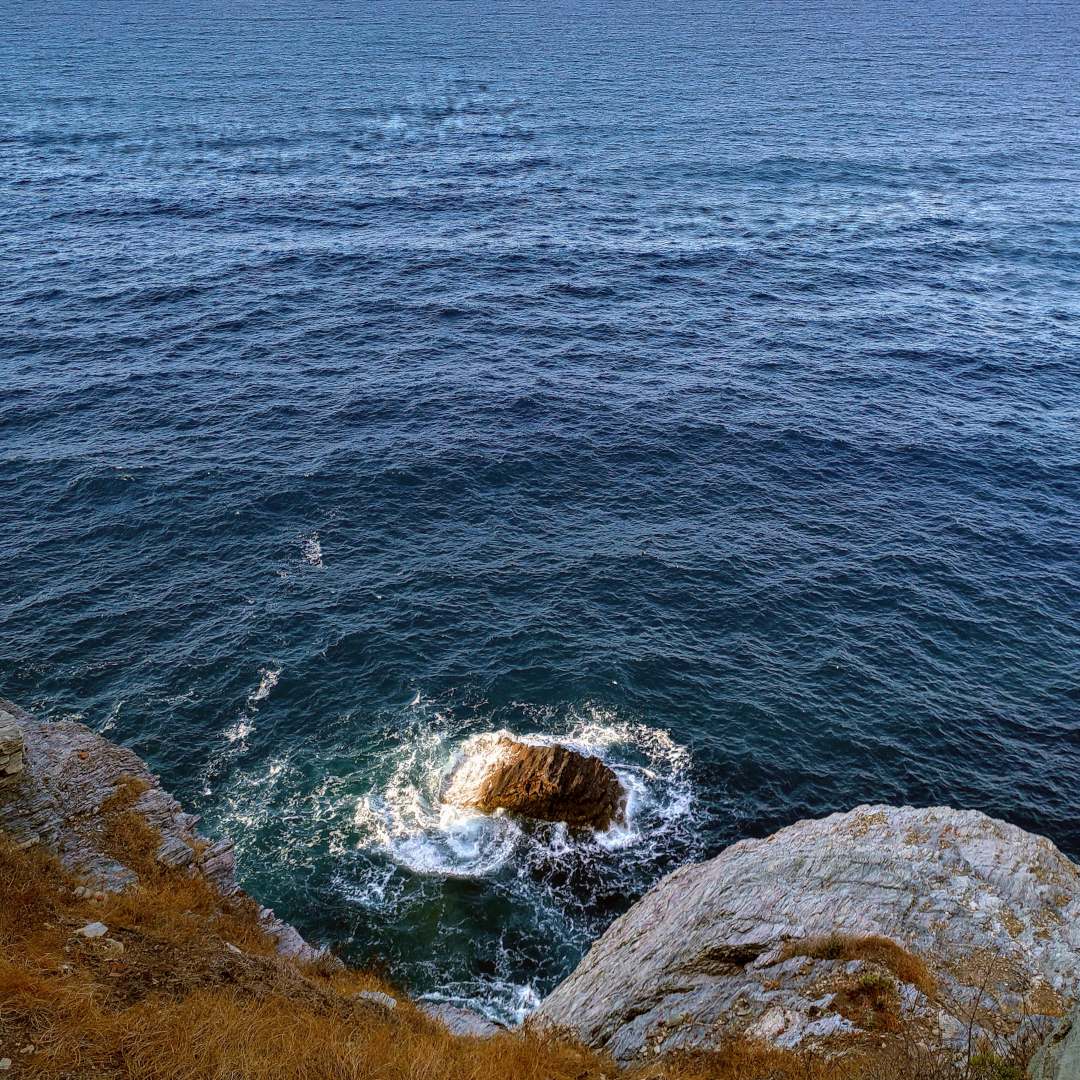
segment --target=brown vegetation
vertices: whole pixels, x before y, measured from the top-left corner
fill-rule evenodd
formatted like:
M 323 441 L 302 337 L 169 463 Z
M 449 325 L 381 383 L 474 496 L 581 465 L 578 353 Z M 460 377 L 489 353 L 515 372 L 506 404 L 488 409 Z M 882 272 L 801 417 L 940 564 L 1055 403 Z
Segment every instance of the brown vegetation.
M 735 1041 L 719 1053 L 675 1056 L 633 1074 L 633 1080 L 1024 1080 L 1026 1062 L 1031 1053 L 1016 1047 L 1000 1054 L 991 1052 L 956 1056 L 921 1047 L 916 1043 L 896 1040 L 876 1049 L 853 1046 L 842 1058 L 811 1052 L 790 1052 L 747 1041 Z
M 846 935 L 837 933 L 815 938 L 791 942 L 784 949 L 783 958 L 802 956 L 827 960 L 862 961 L 876 964 L 888 971 L 900 981 L 914 986 L 929 998 L 934 998 L 937 992 L 935 980 L 924 961 L 893 940 L 881 935 Z
M 720 1053 L 672 1057 L 627 1071 L 569 1039 L 532 1032 L 509 1032 L 485 1039 L 454 1036 L 375 975 L 282 959 L 260 926 L 257 907 L 247 898 L 222 898 L 203 880 L 147 864 L 148 827 L 127 817 L 139 795 L 129 791 L 106 808 L 106 827 L 117 857 L 144 870 L 138 885 L 100 901 L 75 890 L 79 884 L 44 853 L 17 849 L 0 836 L 0 1057 L 14 1060 L 9 1076 L 44 1080 L 608 1080 L 1016 1080 L 1019 1061 L 1003 1057 L 954 1062 L 949 1055 L 919 1054 L 897 1034 L 883 1033 L 889 1044 L 852 1042 L 845 1058 L 786 1052 L 735 1040 Z M 894 946 L 863 942 L 859 947 L 918 975 L 908 954 Z M 399 1004 L 391 1010 L 354 996 L 373 988 L 394 994 Z M 108 925 L 108 936 L 88 941 L 75 932 L 93 920 Z M 886 984 L 862 987 L 868 1003 Z M 827 945 L 845 957 L 856 945 Z

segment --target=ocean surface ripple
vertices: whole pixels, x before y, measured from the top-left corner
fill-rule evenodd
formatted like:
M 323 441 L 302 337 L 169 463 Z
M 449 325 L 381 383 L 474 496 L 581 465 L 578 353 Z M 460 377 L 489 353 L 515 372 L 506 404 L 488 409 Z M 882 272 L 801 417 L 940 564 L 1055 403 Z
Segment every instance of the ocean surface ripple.
M 2 0 L 0 47 L 0 641 L 0 691 L 52 716 L 75 715 L 143 754 L 210 829 L 237 836 L 244 883 L 310 934 L 341 942 L 356 960 L 381 959 L 417 992 L 477 1002 L 493 1016 L 520 1017 L 572 966 L 593 936 L 664 872 L 740 838 L 868 800 L 972 806 L 1043 832 L 1080 857 L 1080 216 L 1080 10 L 1073 4 L 888 5 L 827 0 L 549 4 L 266 2 L 24 5 Z M 628 829 L 606 838 L 445 816 L 438 785 L 475 736 L 502 729 L 537 738 L 567 737 L 611 761 L 637 793 Z

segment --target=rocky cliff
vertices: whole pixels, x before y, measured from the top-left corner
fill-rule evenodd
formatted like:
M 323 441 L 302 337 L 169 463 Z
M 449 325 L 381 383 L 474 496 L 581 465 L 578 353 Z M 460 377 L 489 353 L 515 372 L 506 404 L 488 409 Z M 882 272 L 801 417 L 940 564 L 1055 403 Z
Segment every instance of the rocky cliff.
M 153 856 L 159 865 L 204 876 L 225 896 L 238 892 L 232 840 L 212 842 L 197 834 L 198 818 L 184 811 L 137 755 L 110 742 L 76 721 L 40 721 L 10 702 L 0 698 L 0 828 L 21 845 L 40 845 L 58 856 L 63 866 L 81 879 L 88 890 L 116 891 L 134 882 L 136 873 L 111 853 L 110 814 L 120 803 L 139 814 L 161 839 Z M 281 954 L 312 958 L 319 954 L 292 928 L 266 907 L 262 911 L 264 928 L 277 939 Z
M 100 1061 L 116 1063 L 141 1041 L 112 1039 L 130 998 L 154 997 L 139 1023 L 166 1024 L 198 1003 L 220 1059 L 259 1051 L 266 1039 L 254 1036 L 250 1016 L 282 1006 L 266 1023 L 312 1025 L 327 1012 L 338 1018 L 310 1038 L 308 1054 L 355 1059 L 352 1075 L 363 1076 L 371 1053 L 389 1054 L 404 1039 L 421 1039 L 450 1063 L 456 1054 L 486 1062 L 487 1075 L 517 1075 L 489 1063 L 544 1053 L 546 1076 L 611 1076 L 607 1054 L 626 1065 L 624 1076 L 750 1076 L 729 1056 L 731 1047 L 765 1048 L 771 1075 L 911 1080 L 904 1055 L 927 1052 L 945 1070 L 917 1075 L 973 1080 L 974 1048 L 1007 1046 L 1014 1063 L 1022 1036 L 1052 1032 L 1031 1066 L 1034 1080 L 1079 1080 L 1076 1003 L 1080 996 L 1080 869 L 1047 840 L 975 812 L 871 806 L 791 826 L 766 839 L 741 841 L 707 863 L 682 868 L 663 880 L 600 938 L 574 973 L 545 1000 L 523 1033 L 500 1032 L 463 1009 L 422 1010 L 312 949 L 295 930 L 238 894 L 230 841 L 210 842 L 137 756 L 71 721 L 43 722 L 0 698 L 0 834 L 6 851 L 27 859 L 38 850 L 56 855 L 66 872 L 53 881 L 44 855 L 35 864 L 52 893 L 38 921 L 57 940 L 34 944 L 43 957 L 8 955 L 8 1005 L 29 1062 L 48 1061 L 65 1077 L 67 1047 L 43 1042 L 41 1032 L 75 1024 L 66 1001 L 93 995 L 107 1010 L 78 1029 L 77 1054 L 93 1043 Z M 675 1071 L 654 1055 L 684 1050 L 716 1051 L 704 1073 Z M 243 925 L 225 911 L 238 896 L 258 933 L 246 950 L 232 943 Z M 590 1050 L 564 1040 L 529 1041 L 531 1028 L 553 1026 L 575 1033 Z M 212 884 L 210 908 L 195 918 L 182 891 Z M 39 996 L 24 997 L 29 976 L 58 1000 L 43 1022 Z M 157 881 L 157 892 L 125 906 L 128 885 Z M 39 882 L 23 873 L 23 903 L 41 903 Z M 379 1037 L 357 1043 L 355 1009 Z M 8 935 L 20 940 L 27 920 L 8 911 Z M 112 937 L 89 916 L 109 909 Z M 226 1025 L 238 992 L 251 1002 Z M 886 1071 L 859 1071 L 868 1051 Z M 164 899 L 178 911 L 136 910 Z M 101 1076 L 129 1076 L 126 1063 Z M 827 1072 L 840 1059 L 852 1066 L 844 1072 Z
M 566 1028 L 624 1061 L 646 1054 L 689 1048 L 714 1048 L 733 1036 L 748 1036 L 784 1047 L 841 1045 L 862 1034 L 962 1047 L 1017 1034 L 1021 1028 L 1049 1028 L 1080 995 L 1080 869 L 1047 840 L 976 812 L 865 806 L 820 820 L 802 821 L 766 839 L 741 841 L 707 863 L 682 868 L 663 880 L 600 938 L 573 974 L 542 1003 L 532 1022 Z

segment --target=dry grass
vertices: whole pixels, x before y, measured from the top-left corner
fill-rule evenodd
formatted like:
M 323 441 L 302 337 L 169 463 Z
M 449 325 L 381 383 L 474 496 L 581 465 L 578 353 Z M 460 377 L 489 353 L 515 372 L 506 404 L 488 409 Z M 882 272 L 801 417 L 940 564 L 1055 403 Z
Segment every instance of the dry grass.
M 888 1047 L 853 1042 L 845 1058 L 785 1052 L 744 1041 L 733 1041 L 720 1053 L 671 1057 L 627 1071 L 565 1037 L 513 1031 L 486 1039 L 453 1036 L 375 974 L 282 960 L 259 924 L 257 907 L 245 898 L 222 898 L 204 880 L 146 865 L 139 885 L 101 901 L 75 895 L 75 882 L 45 854 L 16 849 L 0 838 L 0 1056 L 13 1058 L 12 1080 L 429 1080 L 891 1080 L 1016 1080 L 1006 1058 L 975 1059 L 968 1070 L 940 1055 L 920 1059 L 899 1035 L 887 1035 Z M 149 846 L 145 830 L 135 827 L 113 832 L 117 856 L 143 863 Z M 127 821 L 139 794 L 128 790 L 107 808 L 105 832 Z M 910 974 L 906 953 L 894 945 L 863 941 L 858 949 L 890 960 Z M 392 1011 L 353 998 L 367 988 L 392 993 L 400 1002 Z M 88 942 L 73 932 L 93 919 L 109 926 L 108 939 Z M 862 987 L 868 1001 L 888 992 L 887 975 Z M 845 956 L 857 946 L 832 942 L 826 948 Z
M 1025 1080 L 1025 1069 L 1031 1049 L 1011 1048 L 1000 1054 L 984 1050 L 970 1057 L 954 1056 L 920 1046 L 916 1043 L 892 1040 L 884 1050 L 853 1046 L 842 1058 L 811 1052 L 788 1052 L 748 1041 L 736 1041 L 719 1053 L 673 1056 L 633 1074 L 632 1080 Z
M 391 1014 L 369 1006 L 357 1009 L 344 1002 L 326 1010 L 299 1007 L 277 996 L 254 1000 L 238 991 L 196 992 L 165 1014 L 149 1006 L 133 1010 L 127 1018 L 129 1027 L 124 1046 L 125 1075 L 140 1080 L 311 1080 L 379 1077 L 388 1080 L 422 1080 L 451 1077 L 472 1078 L 502 1077 L 539 1080 L 600 1077 L 604 1073 L 600 1059 L 574 1046 L 532 1036 L 505 1034 L 490 1040 L 455 1038 L 413 1009 L 401 1006 Z M 183 1064 L 177 1068 L 178 1051 L 183 1052 Z
M 102 802 L 99 813 L 98 847 L 103 852 L 140 876 L 155 874 L 158 869 L 155 858 L 161 840 L 160 835 L 133 806 L 149 785 L 141 778 L 125 775 L 119 781 L 111 794 Z
M 817 959 L 870 962 L 883 967 L 900 981 L 914 986 L 932 1000 L 937 992 L 935 980 L 924 961 L 891 939 L 880 935 L 855 935 L 831 934 L 822 937 L 790 942 L 782 953 L 785 959 L 797 956 L 805 956 Z

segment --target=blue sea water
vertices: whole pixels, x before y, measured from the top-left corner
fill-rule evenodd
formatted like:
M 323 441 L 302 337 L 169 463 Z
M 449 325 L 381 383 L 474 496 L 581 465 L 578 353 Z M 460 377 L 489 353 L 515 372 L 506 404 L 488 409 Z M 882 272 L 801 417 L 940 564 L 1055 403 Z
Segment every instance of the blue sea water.
M 872 800 L 972 806 L 1040 831 L 1080 856 L 1080 11 L 1074 3 L 891 3 L 827 0 L 460 2 L 2 2 L 0 47 L 0 692 L 53 717 L 74 715 L 145 756 L 210 831 L 237 837 L 243 883 L 313 937 L 385 965 L 414 991 L 476 1001 L 495 1016 L 520 1016 L 574 964 L 591 939 L 664 871 L 795 820 Z M 440 785 L 477 735 L 498 730 L 572 741 L 609 759 L 634 792 L 629 826 L 603 838 L 467 818 L 440 804 Z

